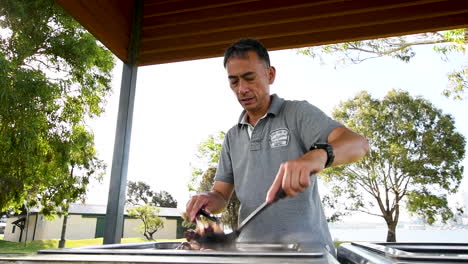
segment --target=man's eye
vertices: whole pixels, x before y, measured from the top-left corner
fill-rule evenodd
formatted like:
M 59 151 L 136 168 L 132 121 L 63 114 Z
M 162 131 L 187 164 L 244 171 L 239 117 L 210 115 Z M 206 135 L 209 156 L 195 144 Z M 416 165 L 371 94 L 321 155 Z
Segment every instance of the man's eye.
M 237 85 L 238 81 L 239 80 L 230 80 L 230 84 L 231 86 L 236 85 Z

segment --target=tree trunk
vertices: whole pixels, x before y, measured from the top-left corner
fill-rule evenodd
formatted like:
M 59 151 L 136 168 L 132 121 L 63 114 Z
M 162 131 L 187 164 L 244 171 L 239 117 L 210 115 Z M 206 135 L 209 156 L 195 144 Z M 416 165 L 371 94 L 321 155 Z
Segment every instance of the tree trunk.
M 68 214 L 65 214 L 64 217 L 63 221 L 61 234 L 61 238 L 59 242 L 59 248 L 64 248 L 66 240 L 65 241 L 66 230 L 67 226 Z
M 388 230 L 387 233 L 387 237 L 386 241 L 389 242 L 396 242 L 396 225 L 398 225 L 394 222 L 389 222 L 391 223 L 387 223 Z
M 24 228 L 20 228 L 20 232 L 19 241 L 20 243 L 22 241 L 23 229 Z

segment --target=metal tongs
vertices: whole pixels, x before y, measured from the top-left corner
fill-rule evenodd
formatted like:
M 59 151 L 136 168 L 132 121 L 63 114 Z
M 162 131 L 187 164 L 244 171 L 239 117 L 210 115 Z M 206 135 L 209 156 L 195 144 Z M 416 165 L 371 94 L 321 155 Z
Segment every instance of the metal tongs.
M 274 203 L 281 199 L 285 198 L 287 196 L 283 189 L 280 189 L 276 194 L 274 200 L 270 203 L 264 202 L 256 209 L 239 225 L 237 229 L 232 232 L 228 234 L 220 233 L 207 233 L 202 235 L 198 240 L 204 247 L 211 248 L 223 248 L 230 247 L 235 241 L 239 236 L 245 226 L 249 223 L 257 216 L 266 209 Z M 208 214 L 203 210 L 201 210 L 200 213 L 209 219 L 209 217 L 214 218 L 219 221 L 217 218 Z M 204 214 L 210 215 L 208 217 Z
M 218 218 L 214 216 L 209 214 L 202 208 L 198 213 L 198 214 L 203 216 L 209 220 L 214 222 L 218 224 L 220 223 L 220 222 L 219 218 Z

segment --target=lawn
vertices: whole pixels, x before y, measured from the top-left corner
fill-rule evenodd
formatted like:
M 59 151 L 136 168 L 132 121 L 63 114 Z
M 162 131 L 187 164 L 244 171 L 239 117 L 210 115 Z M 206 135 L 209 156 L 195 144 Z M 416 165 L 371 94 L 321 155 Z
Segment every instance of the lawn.
M 16 242 L 4 241 L 2 237 L 0 241 L 0 254 L 31 254 L 35 253 L 39 250 L 43 249 L 56 248 L 58 247 L 58 239 L 42 240 L 29 241 L 25 244 L 24 242 Z M 66 240 L 66 247 L 76 247 L 96 245 L 102 245 L 102 238 L 97 238 L 93 239 L 71 240 Z M 143 242 L 148 240 L 140 238 L 123 238 L 121 243 L 128 243 Z

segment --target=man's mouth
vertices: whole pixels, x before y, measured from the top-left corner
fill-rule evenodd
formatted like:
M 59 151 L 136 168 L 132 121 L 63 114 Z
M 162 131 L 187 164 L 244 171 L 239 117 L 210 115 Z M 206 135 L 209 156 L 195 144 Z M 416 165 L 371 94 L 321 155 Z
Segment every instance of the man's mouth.
M 246 98 L 240 99 L 240 102 L 245 105 L 247 105 L 253 103 L 255 99 L 254 97 L 249 97 L 251 98 Z

